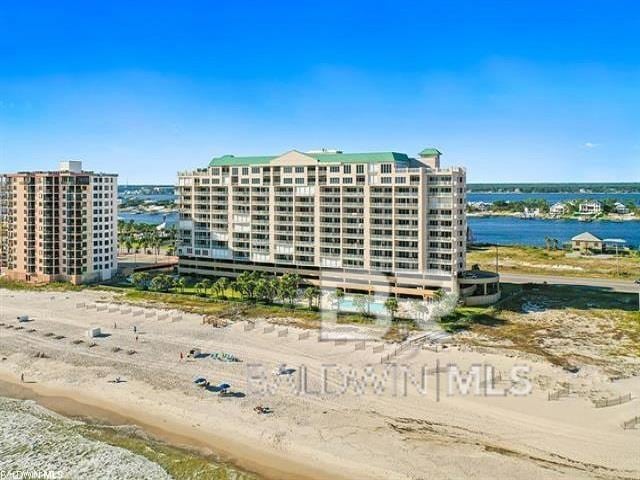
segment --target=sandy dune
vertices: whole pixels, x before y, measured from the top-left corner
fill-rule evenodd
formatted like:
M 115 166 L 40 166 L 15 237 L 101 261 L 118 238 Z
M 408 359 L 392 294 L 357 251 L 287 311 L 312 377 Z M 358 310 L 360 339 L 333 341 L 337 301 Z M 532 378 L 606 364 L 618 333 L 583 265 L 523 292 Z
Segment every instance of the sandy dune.
M 424 349 L 410 349 L 394 359 L 418 374 L 421 367 L 454 364 L 465 370 L 473 364 L 492 365 L 506 380 L 513 365 L 529 364 L 534 390 L 527 396 L 447 395 L 447 374 L 429 375 L 426 394 L 410 384 L 406 395 L 394 395 L 389 382 L 383 392 L 356 391 L 357 378 L 370 363 L 382 375 L 381 355 L 390 352 L 373 353 L 374 343 L 356 351 L 353 343 L 319 342 L 315 333 L 300 341 L 301 330 L 289 328 L 286 336 L 277 336 L 283 326 L 264 334 L 267 323 L 258 322 L 253 330 L 245 331 L 245 321 L 220 329 L 203 324 L 198 315 L 152 310 L 134 316 L 137 306 L 129 312 L 77 308 L 78 303 L 114 305 L 112 294 L 93 292 L 67 293 L 0 292 L 0 343 L 0 378 L 15 381 L 22 371 L 40 393 L 66 396 L 129 416 L 141 423 L 191 440 L 199 446 L 205 445 L 242 466 L 274 478 L 484 479 L 507 478 L 640 478 L 640 430 L 622 430 L 621 423 L 639 414 L 640 381 L 636 378 L 611 382 L 594 367 L 572 375 L 541 360 L 473 351 L 467 347 L 451 347 L 437 353 Z M 271 372 L 282 362 L 295 369 L 290 386 L 284 378 L 272 394 L 260 395 L 257 388 L 276 381 Z M 205 375 L 212 383 L 229 382 L 237 396 L 221 397 L 217 392 L 201 390 L 191 382 L 195 375 Z M 240 358 L 242 363 L 225 363 L 208 358 L 180 359 L 192 347 L 200 347 L 204 353 L 227 352 Z M 611 398 L 631 392 L 633 400 L 615 407 L 595 408 L 588 397 L 596 391 Z M 567 381 L 573 392 L 557 401 L 548 401 L 548 393 L 559 389 Z M 100 327 L 109 335 L 91 340 L 85 335 L 88 327 Z M 342 373 L 352 368 L 353 380 L 341 395 Z M 273 414 L 257 415 L 253 409 L 258 404 L 271 406 Z M 247 372 L 258 373 L 262 368 L 267 380 L 248 380 Z M 19 325 L 15 316 L 28 313 L 34 320 Z M 301 372 L 306 373 L 306 394 L 299 393 Z M 502 380 L 495 386 L 508 389 L 510 382 Z M 117 375 L 127 382 L 111 383 Z

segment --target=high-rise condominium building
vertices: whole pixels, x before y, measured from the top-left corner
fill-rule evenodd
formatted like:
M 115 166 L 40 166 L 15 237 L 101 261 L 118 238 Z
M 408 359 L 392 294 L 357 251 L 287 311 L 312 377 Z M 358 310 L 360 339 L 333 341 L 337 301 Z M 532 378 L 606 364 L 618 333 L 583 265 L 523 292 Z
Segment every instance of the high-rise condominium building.
M 0 174 L 0 270 L 4 271 L 7 265 L 8 243 L 7 233 L 8 205 L 8 195 L 7 184 L 8 178 L 4 175 Z
M 465 269 L 466 224 L 465 213 L 466 178 L 464 168 L 440 168 L 440 151 L 425 148 L 416 159 L 397 152 L 365 153 L 346 153 L 328 150 L 305 152 L 293 151 L 277 156 L 238 157 L 227 155 L 212 160 L 207 168 L 179 173 L 177 190 L 179 198 L 180 214 L 178 251 L 180 273 L 235 277 L 242 272 L 256 270 L 276 274 L 297 273 L 308 282 L 326 288 L 340 287 L 353 292 L 372 292 L 427 297 L 437 290 L 458 291 L 458 277 Z
M 117 271 L 117 175 L 83 171 L 81 161 L 61 162 L 59 171 L 19 172 L 5 175 L 7 246 L 7 276 L 12 279 L 40 282 L 65 281 L 80 283 L 110 278 Z

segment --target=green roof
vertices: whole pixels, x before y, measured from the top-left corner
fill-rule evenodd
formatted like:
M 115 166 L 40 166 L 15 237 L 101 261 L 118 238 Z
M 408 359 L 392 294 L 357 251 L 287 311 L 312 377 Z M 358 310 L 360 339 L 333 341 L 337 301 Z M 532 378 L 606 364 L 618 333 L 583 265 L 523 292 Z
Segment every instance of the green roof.
M 428 156 L 441 155 L 441 152 L 438 150 L 434 148 L 426 148 L 419 152 L 420 157 L 421 156 Z
M 392 163 L 401 162 L 410 162 L 409 158 L 405 153 L 391 152 L 351 153 L 310 153 L 300 152 L 302 154 L 315 159 L 320 163 L 383 163 L 388 162 Z M 208 166 L 246 166 L 268 164 L 274 159 L 280 156 L 253 156 L 237 157 L 233 155 L 224 155 L 224 156 L 213 158 Z

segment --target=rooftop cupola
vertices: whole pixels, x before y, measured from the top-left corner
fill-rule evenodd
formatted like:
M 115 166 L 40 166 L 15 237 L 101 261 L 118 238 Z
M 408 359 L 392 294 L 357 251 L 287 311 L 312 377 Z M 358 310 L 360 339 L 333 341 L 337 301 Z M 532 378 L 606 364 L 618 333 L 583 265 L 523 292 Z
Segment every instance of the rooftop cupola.
M 440 169 L 440 158 L 441 152 L 434 148 L 424 148 L 419 154 L 421 161 L 425 164 L 434 169 Z

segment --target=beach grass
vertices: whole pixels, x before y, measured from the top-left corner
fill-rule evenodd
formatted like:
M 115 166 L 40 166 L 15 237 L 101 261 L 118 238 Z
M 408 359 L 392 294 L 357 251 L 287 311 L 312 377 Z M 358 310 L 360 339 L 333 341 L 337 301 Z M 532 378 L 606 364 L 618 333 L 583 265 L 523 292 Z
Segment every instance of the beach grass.
M 68 282 L 57 282 L 36 284 L 13 280 L 2 277 L 0 279 L 0 288 L 17 291 L 24 291 L 28 290 L 33 291 L 80 291 L 87 287 L 83 285 L 74 285 Z
M 461 340 L 477 346 L 506 348 L 540 356 L 554 364 L 564 367 L 578 363 L 608 364 L 612 371 L 623 365 L 625 357 L 640 357 L 640 317 L 637 294 L 615 292 L 604 288 L 563 285 L 539 285 L 529 284 L 514 292 L 507 299 L 483 311 L 459 308 L 452 320 L 454 326 L 461 322 L 473 334 Z M 583 346 L 597 343 L 598 349 L 588 349 Z
M 221 480 L 248 480 L 258 478 L 251 474 L 242 472 L 226 464 L 190 451 L 172 446 L 146 437 L 131 431 L 132 429 L 84 424 L 79 427 L 82 435 L 88 438 L 106 443 L 110 445 L 126 449 L 159 465 L 175 480 L 198 480 L 202 479 Z
M 636 252 L 619 256 L 616 261 L 615 255 L 596 255 L 578 256 L 566 251 L 524 246 L 501 246 L 498 248 L 499 268 L 500 273 L 527 274 L 573 276 L 578 277 L 590 277 L 626 279 L 630 280 L 640 278 L 640 255 Z M 496 248 L 489 247 L 471 247 L 467 253 L 467 265 L 478 264 L 481 269 L 494 271 L 496 260 Z

